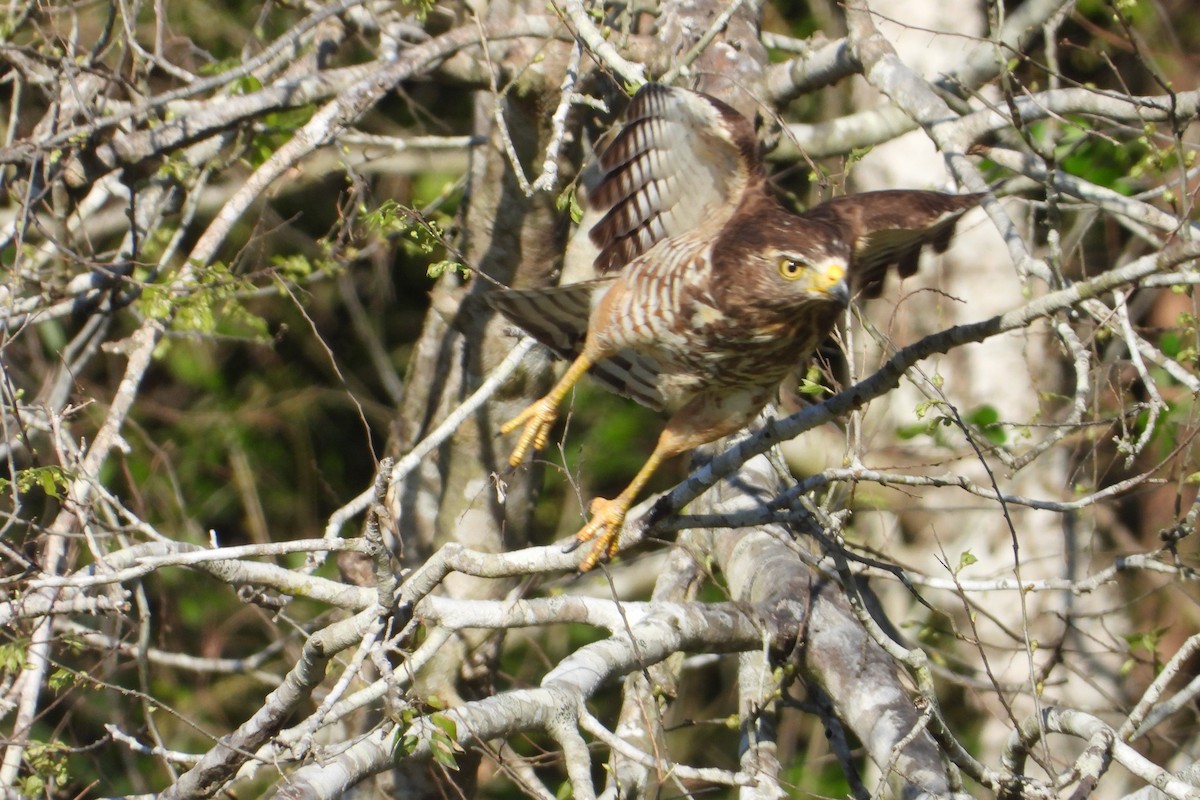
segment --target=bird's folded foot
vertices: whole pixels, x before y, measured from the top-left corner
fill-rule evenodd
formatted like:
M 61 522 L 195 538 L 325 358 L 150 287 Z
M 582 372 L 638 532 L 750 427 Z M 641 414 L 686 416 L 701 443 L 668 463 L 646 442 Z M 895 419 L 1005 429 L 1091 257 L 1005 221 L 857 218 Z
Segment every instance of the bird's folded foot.
M 501 434 L 508 434 L 524 424 L 524 429 L 509 458 L 509 464 L 514 467 L 520 464 L 531 448 L 536 451 L 544 448 L 547 444 L 552 427 L 557 418 L 557 403 L 552 401 L 548 396 L 527 407 L 518 415 L 503 424 L 500 429 Z
M 628 508 L 628 502 L 618 498 L 611 501 L 596 497 L 589 508 L 593 518 L 576 534 L 575 545 L 594 540 L 591 550 L 578 567 L 580 572 L 587 572 L 602 560 L 607 561 L 616 553 L 623 524 Z

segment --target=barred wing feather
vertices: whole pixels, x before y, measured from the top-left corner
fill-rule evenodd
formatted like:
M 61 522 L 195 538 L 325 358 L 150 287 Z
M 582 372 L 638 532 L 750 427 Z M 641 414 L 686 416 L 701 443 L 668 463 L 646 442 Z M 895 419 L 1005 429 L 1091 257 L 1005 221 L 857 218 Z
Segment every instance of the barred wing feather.
M 598 275 L 618 269 L 662 240 L 672 238 L 704 224 L 716 231 L 734 214 L 748 185 L 758 185 L 763 172 L 754 131 L 748 121 L 726 104 L 708 95 L 649 83 L 638 92 L 627 111 L 627 123 L 600 157 L 599 164 L 603 177 L 587 198 L 592 207 L 609 210 L 589 233 L 600 252 L 594 264 Z
M 808 211 L 801 217 L 839 226 L 853 245 L 853 258 L 850 268 L 850 279 L 854 293 L 867 298 L 879 297 L 889 267 L 894 265 L 902 278 L 916 273 L 922 248 L 928 246 L 938 253 L 944 252 L 949 245 L 959 218 L 982 199 L 982 194 L 952 195 L 929 191 L 887 190 L 835 198 Z

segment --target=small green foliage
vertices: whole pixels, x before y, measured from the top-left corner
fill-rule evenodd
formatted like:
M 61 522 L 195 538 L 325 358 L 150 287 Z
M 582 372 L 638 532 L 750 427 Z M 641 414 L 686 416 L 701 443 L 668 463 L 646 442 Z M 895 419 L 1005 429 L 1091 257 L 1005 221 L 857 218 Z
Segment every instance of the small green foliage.
M 157 173 L 158 177 L 163 178 L 170 178 L 178 182 L 183 183 L 192 177 L 196 173 L 196 168 L 185 158 L 174 156 L 170 156 L 162 161 L 158 168 Z
M 409 255 L 419 258 L 433 257 L 437 253 L 447 253 L 446 236 L 442 222 L 435 218 L 429 218 L 414 209 L 409 208 L 389 199 L 374 210 L 360 208 L 362 219 L 368 231 L 387 237 L 399 237 L 403 248 Z M 439 278 L 448 272 L 457 272 L 465 279 L 469 279 L 472 271 L 462 263 L 454 259 L 440 258 L 432 261 L 427 268 L 427 275 L 432 279 Z
M 150 318 L 168 322 L 172 330 L 209 334 L 215 334 L 221 325 L 223 333 L 265 339 L 268 334 L 266 321 L 250 312 L 237 299 L 238 294 L 251 291 L 255 288 L 250 280 L 235 275 L 222 263 L 195 270 L 195 284 L 185 288 L 168 283 L 152 284 L 144 288 L 138 302 L 139 312 Z
M 898 437 L 904 440 L 911 440 L 923 435 L 933 438 L 936 444 L 945 447 L 951 446 L 945 435 L 944 429 L 950 427 L 955 423 L 952 416 L 948 414 L 937 414 L 926 420 L 926 416 L 933 410 L 940 408 L 945 404 L 937 399 L 919 402 L 914 411 L 918 419 L 924 421 L 898 427 L 896 433 Z
M 447 768 L 454 770 L 458 770 L 455 754 L 463 752 L 463 748 L 456 742 L 457 730 L 456 722 L 440 713 L 434 713 L 429 718 L 430 722 L 434 725 L 435 729 L 430 736 L 430 742 L 431 754 L 438 763 Z
M 1139 11 L 1139 4 L 1138 0 L 1116 0 L 1113 4 L 1117 12 L 1124 21 L 1131 24 L 1135 24 L 1142 15 Z
M 996 445 L 1004 445 L 1007 441 L 1007 435 L 999 420 L 999 412 L 995 407 L 988 404 L 984 404 L 973 409 L 964 416 L 964 420 L 979 431 L 992 443 Z
M 464 752 L 462 747 L 457 743 L 457 723 L 439 710 L 444 708 L 444 703 L 435 696 L 425 697 L 425 707 L 433 709 L 439 709 L 425 718 L 432 726 L 429 736 L 430 753 L 437 762 L 448 769 L 457 770 L 456 754 Z M 413 726 L 422 717 L 416 706 L 407 706 L 402 711 L 396 721 L 408 731 L 403 736 L 398 737 L 393 748 L 393 758 L 398 761 L 415 752 L 420 744 L 420 737 L 412 732 Z
M 408 9 L 416 16 L 419 21 L 424 22 L 428 15 L 435 5 L 435 0 L 402 0 L 402 5 Z
M 579 202 L 575 185 L 571 184 L 566 187 L 558 196 L 555 201 L 555 206 L 558 211 L 562 211 L 568 209 L 573 222 L 577 224 L 581 221 L 583 214 L 583 209 Z
M 414 209 L 406 207 L 389 198 L 376 209 L 359 208 L 363 221 L 368 231 L 384 236 L 404 236 L 403 243 L 406 249 L 415 254 L 429 254 L 443 244 L 443 230 L 437 221 L 427 219 Z
M 1062 168 L 1067 172 L 1125 195 L 1131 195 L 1140 189 L 1140 178 L 1169 168 L 1179 160 L 1172 146 L 1156 147 L 1151 135 L 1144 133 L 1130 141 L 1120 141 L 1094 134 L 1091 129 L 1092 123 L 1084 119 L 1073 118 L 1070 126 L 1056 133 L 1056 155 Z M 1046 123 L 1040 123 L 1033 127 L 1038 130 Z
M 46 794 L 55 795 L 54 790 L 67 784 L 68 776 L 67 746 L 60 742 L 45 742 L 33 740 L 27 743 L 22 756 L 27 773 L 19 779 L 19 795 L 25 797 L 33 797 Z
M 197 69 L 198 74 L 211 76 L 221 74 L 237 67 L 242 63 L 242 59 L 235 57 L 219 59 L 200 64 Z
M 976 563 L 978 559 L 968 550 L 961 552 L 958 563 L 954 570 L 956 576 L 961 573 L 964 569 Z
M 832 390 L 821 382 L 822 378 L 822 374 L 820 368 L 815 364 L 811 364 L 806 371 L 805 375 L 801 379 L 797 389 L 798 392 L 803 395 L 814 396 L 824 394 L 832 394 Z
M 410 732 L 397 738 L 393 747 L 393 757 L 397 762 L 414 752 L 419 744 L 419 738 Z M 419 717 L 419 713 L 414 706 L 408 705 L 403 708 L 398 716 L 394 720 L 407 731 L 411 731 L 412 724 Z
M 71 479 L 71 474 L 58 465 L 48 465 L 21 470 L 16 473 L 16 485 L 19 493 L 24 494 L 36 487 L 41 489 L 47 495 L 54 498 L 60 498 L 65 493 Z M 6 490 L 13 482 L 7 479 L 0 478 L 0 491 Z
M 958 414 L 941 400 L 927 400 L 918 404 L 914 410 L 918 419 L 926 421 L 898 427 L 897 434 L 901 439 L 908 440 L 924 435 L 932 436 L 939 445 L 950 446 L 944 435 L 944 429 L 955 427 L 958 423 Z M 1008 439 L 1008 434 L 999 419 L 999 413 L 995 407 L 984 404 L 961 415 L 964 423 L 976 431 L 994 445 L 1004 445 Z M 945 409 L 941 412 L 926 418 L 934 409 Z
M 1132 657 L 1140 650 L 1145 652 L 1152 660 L 1154 672 L 1157 675 L 1161 669 L 1162 663 L 1159 654 L 1159 646 L 1169 627 L 1158 627 L 1146 631 L 1132 632 L 1124 636 L 1130 650 L 1131 658 L 1125 661 L 1120 668 L 1121 674 L 1128 674 L 1133 668 L 1136 662 Z
M 463 264 L 459 262 L 448 260 L 440 260 L 430 264 L 427 269 L 427 276 L 432 279 L 437 279 L 447 272 L 459 272 L 464 280 L 469 279 L 471 275 L 471 270 Z
M 83 676 L 78 673 L 69 670 L 61 669 L 56 669 L 47 677 L 47 685 L 51 690 L 56 691 L 66 687 L 79 685 L 83 683 Z
M 940 405 L 940 401 L 928 400 L 918 403 L 914 410 L 918 419 L 924 419 L 927 413 L 932 409 Z
M 271 264 L 276 270 L 279 277 L 287 281 L 301 280 L 308 277 L 318 270 L 307 256 L 300 254 L 284 255 L 278 254 L 271 257 Z
M 368 230 L 383 235 L 393 235 L 407 230 L 409 224 L 406 220 L 406 214 L 411 211 L 394 200 L 388 198 L 377 209 L 371 210 L 364 207 L 360 208 L 363 222 Z
M 279 254 L 271 257 L 271 265 L 275 269 L 277 277 L 288 283 L 294 283 L 302 281 L 319 272 L 332 272 L 336 270 L 336 264 L 326 259 L 320 259 L 314 260 L 303 254 L 297 254 L 285 255 Z
M 1172 358 L 1177 358 L 1179 353 L 1182 348 L 1182 340 L 1179 334 L 1173 331 L 1167 331 L 1162 334 L 1159 340 L 1159 347 L 1164 354 Z
M 262 118 L 262 125 L 249 144 L 245 160 L 252 166 L 257 167 L 266 162 L 276 151 L 290 140 L 296 131 L 309 121 L 315 110 L 315 106 L 307 105 L 298 108 L 269 113 Z
M 25 662 L 26 644 L 23 640 L 0 644 L 0 673 L 13 673 L 23 668 Z
M 261 81 L 253 75 L 243 75 L 231 81 L 229 85 L 230 93 L 236 95 L 247 95 L 260 90 L 263 88 Z

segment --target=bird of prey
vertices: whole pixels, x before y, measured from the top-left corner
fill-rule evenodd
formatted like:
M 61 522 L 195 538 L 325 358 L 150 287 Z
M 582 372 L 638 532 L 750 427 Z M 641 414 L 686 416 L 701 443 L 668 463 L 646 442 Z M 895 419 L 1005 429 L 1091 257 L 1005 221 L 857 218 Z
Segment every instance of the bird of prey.
M 579 568 L 583 572 L 615 554 L 625 514 L 651 475 L 666 459 L 742 429 L 769 402 L 785 375 L 827 337 L 852 296 L 878 297 L 889 267 L 895 265 L 902 276 L 914 274 L 923 245 L 944 252 L 960 216 L 982 197 L 902 190 L 871 192 L 829 200 L 800 215 L 785 208 L 770 191 L 752 123 L 721 100 L 697 92 L 650 83 L 642 87 L 630 104 L 624 126 L 599 157 L 601 179 L 587 201 L 605 214 L 589 232 L 599 251 L 594 263 L 597 279 L 551 288 L 488 292 L 491 305 L 572 364 L 550 392 L 500 428 L 503 434 L 522 429 L 509 461 L 514 466 L 546 445 L 560 405 L 574 384 L 589 371 L 610 389 L 671 415 L 652 453 L 626 489 L 612 500 L 598 498 L 590 504 L 591 520 L 576 534 L 577 543 L 595 541 Z

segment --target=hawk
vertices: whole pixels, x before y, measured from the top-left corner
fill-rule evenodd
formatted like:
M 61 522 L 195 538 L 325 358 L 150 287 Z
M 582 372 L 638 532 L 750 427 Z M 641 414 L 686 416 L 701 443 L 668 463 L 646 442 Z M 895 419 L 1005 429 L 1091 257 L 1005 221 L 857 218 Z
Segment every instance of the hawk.
M 576 535 L 577 543 L 595 541 L 579 568 L 583 572 L 615 554 L 625 515 L 653 472 L 667 459 L 747 426 L 771 399 L 785 375 L 824 340 L 853 296 L 878 297 L 889 268 L 895 264 L 901 277 L 914 274 L 923 246 L 944 252 L 960 216 L 982 197 L 902 190 L 871 192 L 829 200 L 800 215 L 785 208 L 771 193 L 752 123 L 714 96 L 648 83 L 632 99 L 623 128 L 599 157 L 600 181 L 587 199 L 594 208 L 607 211 L 589 232 L 599 251 L 594 263 L 597 279 L 551 288 L 489 292 L 491 305 L 572 364 L 549 393 L 500 427 L 503 434 L 522 429 L 508 462 L 514 466 L 547 444 L 559 407 L 574 384 L 589 371 L 608 388 L 671 415 L 651 455 L 625 490 L 612 500 L 598 498 L 590 505 L 591 519 Z

